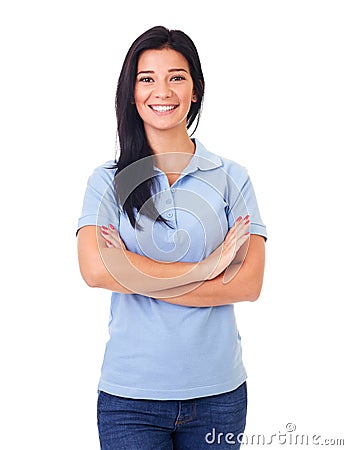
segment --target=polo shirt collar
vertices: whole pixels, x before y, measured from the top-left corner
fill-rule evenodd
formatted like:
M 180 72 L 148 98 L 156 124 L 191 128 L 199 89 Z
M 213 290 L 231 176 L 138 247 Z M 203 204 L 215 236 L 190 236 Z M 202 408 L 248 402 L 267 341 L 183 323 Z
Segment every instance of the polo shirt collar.
M 208 151 L 201 143 L 198 139 L 194 138 L 195 148 L 195 152 L 189 163 L 183 171 L 179 179 L 186 175 L 198 171 L 196 170 L 206 171 L 214 169 L 222 166 L 222 162 L 220 157 Z M 155 166 L 154 165 L 154 170 L 158 172 L 162 171 Z
M 194 140 L 195 146 L 195 153 L 192 158 L 190 162 L 184 171 L 185 173 L 189 173 L 194 171 L 198 169 L 204 171 L 214 169 L 222 166 L 222 162 L 220 158 L 216 155 L 210 152 L 201 144 L 199 140 L 195 138 Z

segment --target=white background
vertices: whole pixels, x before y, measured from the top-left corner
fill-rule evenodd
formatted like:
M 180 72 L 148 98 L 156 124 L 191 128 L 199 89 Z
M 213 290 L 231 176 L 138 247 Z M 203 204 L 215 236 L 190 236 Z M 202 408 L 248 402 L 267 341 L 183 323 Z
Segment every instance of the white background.
M 298 433 L 319 434 L 327 438 L 347 438 L 347 381 L 346 360 L 347 246 L 345 228 L 347 221 L 347 175 L 346 170 L 348 102 L 347 79 L 348 14 L 346 1 L 296 1 L 168 2 L 156 0 L 133 2 L 60 0 L 56 1 L 10 1 L 0 10 L 1 66 L 1 224 L 2 248 L 0 332 L 1 344 L 1 449 L 97 450 L 96 391 L 107 333 L 109 292 L 88 288 L 82 281 L 77 264 L 75 230 L 88 175 L 94 167 L 114 157 L 115 133 L 114 96 L 118 74 L 127 49 L 138 35 L 155 24 L 181 29 L 193 37 L 200 54 L 207 85 L 202 119 L 196 135 L 210 150 L 246 165 L 253 180 L 264 221 L 268 226 L 267 263 L 263 293 L 258 303 L 237 305 L 236 309 L 249 379 L 249 410 L 246 434 L 263 433 L 267 436 L 284 431 L 287 423 L 295 423 Z

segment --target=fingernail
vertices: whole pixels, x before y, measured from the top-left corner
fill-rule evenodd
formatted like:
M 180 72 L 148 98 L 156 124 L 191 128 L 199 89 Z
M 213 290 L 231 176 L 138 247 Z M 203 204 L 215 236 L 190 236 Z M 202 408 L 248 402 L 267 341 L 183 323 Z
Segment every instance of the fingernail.
M 108 234 L 108 230 L 106 229 L 101 229 L 101 233 L 104 234 Z
M 237 218 L 237 222 L 241 221 L 242 220 L 242 216 L 240 216 Z
M 103 226 L 100 228 L 103 230 L 107 230 L 107 227 Z
M 109 226 L 110 229 L 115 230 L 115 228 L 111 223 Z

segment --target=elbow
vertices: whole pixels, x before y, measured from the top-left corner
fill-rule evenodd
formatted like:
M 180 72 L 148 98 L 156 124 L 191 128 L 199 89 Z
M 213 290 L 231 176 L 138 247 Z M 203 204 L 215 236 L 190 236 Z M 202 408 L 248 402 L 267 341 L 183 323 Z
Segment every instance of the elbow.
M 252 302 L 254 302 L 258 300 L 260 296 L 260 293 L 256 293 L 256 292 L 254 293 L 247 298 L 247 301 Z
M 87 275 L 89 276 L 83 276 L 83 278 L 88 287 L 94 288 L 99 287 L 97 279 L 92 275 Z
M 80 269 L 80 272 L 83 279 L 87 285 L 88 286 L 92 288 L 96 288 L 100 287 L 100 274 L 95 270 L 86 270 Z
M 263 284 L 264 272 L 264 265 L 256 264 L 245 264 L 245 276 L 244 281 L 246 288 L 246 293 L 247 301 L 253 302 L 257 301 L 260 297 L 262 289 Z
M 262 287 L 263 283 L 263 274 L 257 272 L 252 275 L 247 277 L 243 280 L 244 290 L 244 301 L 254 302 L 258 300 L 261 294 Z
M 252 302 L 254 302 L 258 300 L 261 294 L 262 286 L 262 281 L 257 283 L 256 283 L 251 286 L 249 291 L 247 295 L 247 301 Z

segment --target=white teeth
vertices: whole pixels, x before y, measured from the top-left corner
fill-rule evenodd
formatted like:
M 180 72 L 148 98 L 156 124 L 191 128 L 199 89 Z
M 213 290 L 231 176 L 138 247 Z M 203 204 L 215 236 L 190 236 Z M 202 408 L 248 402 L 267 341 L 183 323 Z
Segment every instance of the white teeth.
M 152 109 L 158 112 L 164 112 L 172 110 L 176 107 L 172 105 L 170 106 L 159 105 L 157 106 L 151 106 Z

